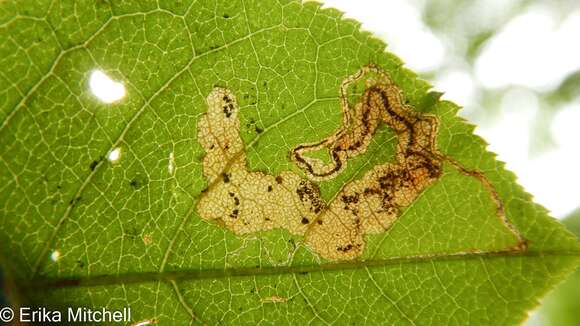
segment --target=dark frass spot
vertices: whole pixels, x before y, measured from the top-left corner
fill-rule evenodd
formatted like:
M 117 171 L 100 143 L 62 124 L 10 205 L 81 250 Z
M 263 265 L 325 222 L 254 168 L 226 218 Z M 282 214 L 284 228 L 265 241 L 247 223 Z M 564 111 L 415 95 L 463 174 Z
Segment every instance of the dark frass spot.
M 80 197 L 77 197 L 73 199 L 72 198 L 69 202 L 69 205 L 74 206 L 83 198 L 79 196 Z
M 103 161 L 104 157 L 102 155 L 98 157 L 99 158 L 94 160 L 90 163 L 89 167 L 91 171 L 94 171 L 98 164 L 102 161 Z
M 129 182 L 129 184 L 133 189 L 138 190 L 144 187 L 148 182 L 148 180 L 146 176 L 140 174 L 136 174 Z
M 129 225 L 131 226 L 126 226 L 124 233 L 124 235 L 128 238 L 132 239 L 136 239 L 139 235 L 139 232 L 136 226 L 134 225 Z
M 233 198 L 234 202 L 235 205 L 238 206 L 240 205 L 240 201 L 238 197 L 232 192 L 228 192 L 229 196 Z
M 337 251 L 346 252 L 350 251 L 353 247 L 353 245 L 352 244 L 348 244 L 345 246 L 339 246 L 337 247 Z
M 307 217 L 302 217 L 301 222 L 303 224 L 309 224 L 309 219 L 305 218 Z
M 89 166 L 90 170 L 93 171 L 94 171 L 99 162 L 95 160 L 91 162 Z
M 231 117 L 231 116 L 235 109 L 232 103 L 228 103 L 222 107 L 222 110 L 226 117 L 227 118 Z

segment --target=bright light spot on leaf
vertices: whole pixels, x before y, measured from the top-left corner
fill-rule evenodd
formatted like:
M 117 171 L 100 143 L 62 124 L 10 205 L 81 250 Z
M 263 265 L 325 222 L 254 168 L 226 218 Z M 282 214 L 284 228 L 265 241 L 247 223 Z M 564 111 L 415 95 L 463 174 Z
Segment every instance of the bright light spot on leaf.
M 499 88 L 511 85 L 519 85 L 541 90 L 553 89 L 570 73 L 580 68 L 580 42 L 570 41 L 580 36 L 580 12 L 575 12 L 571 14 L 559 25 L 554 14 L 548 8 L 538 7 L 533 8 L 511 20 L 502 31 L 491 39 L 477 59 L 475 67 L 478 78 L 486 87 Z
M 51 257 L 50 255 L 52 261 L 57 262 L 59 260 L 60 256 L 60 252 L 57 250 L 56 250 L 51 253 Z
M 113 80 L 100 70 L 96 70 L 91 73 L 89 84 L 92 93 L 98 98 L 105 103 L 111 103 L 119 100 L 124 97 L 126 92 L 123 84 L 119 82 Z
M 401 0 L 384 1 L 366 0 L 353 1 L 349 0 L 324 0 L 324 7 L 333 7 L 345 12 L 345 17 L 352 18 L 363 22 L 362 28 L 372 32 L 388 42 L 388 49 L 402 58 L 407 66 L 414 70 L 421 71 L 431 71 L 438 67 L 442 62 L 445 55 L 445 48 L 440 39 L 430 31 L 428 27 L 423 23 L 418 9 L 407 1 Z
M 113 163 L 117 162 L 120 158 L 121 154 L 121 149 L 119 148 L 115 148 L 110 152 L 108 156 L 108 160 Z
M 175 167 L 175 163 L 174 152 L 170 152 L 169 157 L 168 170 L 169 174 L 173 174 Z

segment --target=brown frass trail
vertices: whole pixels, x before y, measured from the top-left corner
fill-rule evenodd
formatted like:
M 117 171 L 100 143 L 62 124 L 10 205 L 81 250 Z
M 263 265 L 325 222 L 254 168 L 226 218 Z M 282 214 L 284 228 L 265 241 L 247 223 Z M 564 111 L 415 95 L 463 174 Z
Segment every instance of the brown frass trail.
M 401 214 L 401 209 L 412 204 L 423 191 L 441 177 L 443 163 L 448 162 L 463 174 L 478 178 L 488 190 L 496 205 L 499 219 L 514 235 L 518 242 L 512 249 L 521 250 L 525 241 L 518 231 L 505 217 L 502 204 L 493 187 L 483 174 L 465 169 L 456 161 L 447 158 L 437 151 L 436 143 L 439 121 L 436 116 L 417 112 L 411 106 L 404 104 L 402 93 L 382 69 L 370 64 L 345 79 L 340 88 L 343 124 L 336 132 L 319 142 L 299 145 L 291 151 L 291 159 L 305 172 L 307 179 L 288 171 L 275 176 L 260 172 L 248 171 L 244 146 L 239 134 L 240 128 L 238 115 L 239 107 L 234 95 L 226 88 L 214 88 L 207 98 L 208 111 L 198 123 L 198 138 L 206 152 L 203 162 L 204 174 L 210 186 L 201 196 L 197 209 L 202 218 L 215 221 L 238 235 L 281 228 L 297 235 L 305 235 L 304 243 L 312 250 L 324 258 L 332 261 L 353 259 L 361 255 L 365 247 L 365 234 L 384 232 L 390 228 Z M 375 166 L 361 178 L 347 183 L 332 202 L 325 203 L 315 182 L 334 178 L 345 169 L 348 159 L 365 152 L 380 123 L 386 123 L 396 134 L 398 140 L 394 162 Z M 369 74 L 374 76 L 365 80 L 366 88 L 359 101 L 352 110 L 347 101 L 348 87 Z M 307 157 L 305 153 L 323 149 L 329 150 L 333 162 L 326 164 L 318 159 Z
M 299 166 L 304 167 L 308 178 L 315 180 L 326 180 L 334 177 L 344 169 L 348 159 L 365 152 L 379 124 L 384 122 L 397 134 L 398 142 L 396 150 L 395 162 L 375 166 L 360 179 L 346 184 L 326 210 L 317 218 L 321 225 L 316 224 L 311 226 L 305 236 L 306 243 L 327 258 L 335 260 L 353 258 L 361 254 L 365 247 L 364 234 L 381 233 L 391 227 L 398 217 L 402 208 L 411 204 L 424 189 L 441 177 L 442 162 L 436 152 L 436 137 L 439 123 L 435 116 L 418 113 L 411 107 L 404 104 L 400 91 L 383 72 L 372 66 L 367 66 L 345 80 L 341 86 L 343 101 L 343 114 L 349 125 L 344 125 L 329 137 L 317 143 L 302 145 L 293 150 L 292 157 Z M 377 74 L 378 80 L 368 79 L 364 93 L 354 109 L 354 117 L 350 117 L 350 110 L 346 97 L 346 90 L 350 84 L 365 76 L 369 71 Z M 317 150 L 327 147 L 332 157 L 337 159 L 325 167 L 321 160 L 304 158 L 303 153 L 312 150 Z

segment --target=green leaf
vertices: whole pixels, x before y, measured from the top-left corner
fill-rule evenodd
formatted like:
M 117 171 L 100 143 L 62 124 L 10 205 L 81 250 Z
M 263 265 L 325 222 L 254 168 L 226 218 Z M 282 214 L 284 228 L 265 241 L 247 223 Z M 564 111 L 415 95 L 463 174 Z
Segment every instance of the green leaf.
M 472 133 L 474 128 L 456 116 L 459 107 L 430 92 L 430 85 L 418 79 L 372 35 L 360 31 L 359 24 L 313 2 L 279 1 L 2 1 L 0 9 L 0 258 L 21 291 L 20 304 L 60 309 L 78 307 L 119 309 L 130 305 L 132 322 L 151 320 L 166 325 L 191 323 L 222 324 L 505 324 L 519 324 L 542 296 L 578 264 L 579 246 L 575 238 L 541 208 L 516 184 L 515 177 L 485 149 L 486 143 Z M 309 177 L 290 157 L 297 145 L 323 140 L 343 126 L 339 88 L 344 79 L 370 64 L 380 68 L 401 92 L 412 115 L 422 118 L 432 115 L 437 122 L 436 149 L 428 154 L 441 165 L 442 172 L 413 194 L 409 204 L 397 204 L 391 227 L 363 237 L 364 250 L 352 256 L 328 257 L 300 231 L 283 227 L 239 234 L 225 220 L 212 221 L 197 208 L 201 198 L 214 189 L 203 161 L 209 154 L 197 132 L 211 107 L 205 100 L 218 86 L 229 91 L 236 98 L 235 115 L 240 127 L 231 137 L 241 137 L 244 170 L 274 178 L 282 174 L 305 180 Z M 365 152 L 347 158 L 347 167 L 332 179 L 310 182 L 320 189 L 320 200 L 329 205 L 341 191 L 378 167 L 399 162 L 397 139 L 401 135 L 381 122 Z M 109 104 L 99 100 L 89 89 L 93 72 L 99 70 L 126 87 L 126 96 Z M 359 80 L 347 90 L 351 107 L 360 102 L 368 79 Z
M 580 324 L 580 317 L 577 312 L 580 308 L 580 269 L 577 268 L 575 272 L 570 277 L 560 284 L 544 299 L 541 307 L 534 321 L 539 320 L 541 325 L 568 326 L 572 326 Z M 577 209 L 563 220 L 563 224 L 578 237 L 580 237 L 580 209 Z M 531 321 L 529 325 L 534 325 Z

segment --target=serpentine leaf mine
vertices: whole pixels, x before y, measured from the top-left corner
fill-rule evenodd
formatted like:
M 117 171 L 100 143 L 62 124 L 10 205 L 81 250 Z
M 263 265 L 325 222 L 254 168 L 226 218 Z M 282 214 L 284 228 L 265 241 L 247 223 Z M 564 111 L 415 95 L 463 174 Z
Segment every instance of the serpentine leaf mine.
M 296 235 L 303 235 L 306 246 L 324 258 L 333 261 L 354 259 L 363 253 L 365 246 L 365 234 L 386 232 L 400 216 L 402 208 L 411 205 L 422 192 L 442 176 L 443 165 L 446 161 L 463 174 L 478 179 L 486 188 L 496 206 L 497 217 L 512 233 L 517 243 L 506 250 L 526 250 L 526 240 L 505 216 L 502 203 L 491 183 L 481 172 L 468 170 L 455 160 L 445 156 L 436 149 L 439 120 L 435 115 L 419 113 L 404 102 L 402 93 L 385 71 L 374 65 L 368 65 L 345 79 L 340 87 L 343 124 L 335 133 L 318 142 L 299 145 L 291 151 L 291 160 L 306 173 L 306 179 L 295 173 L 287 171 L 275 176 L 259 172 L 248 171 L 243 143 L 239 135 L 240 125 L 238 114 L 239 108 L 234 94 L 228 89 L 215 87 L 207 98 L 208 110 L 198 124 L 198 138 L 206 153 L 203 163 L 204 174 L 210 184 L 197 205 L 200 216 L 207 220 L 214 220 L 236 234 L 245 234 L 282 228 Z M 333 201 L 325 203 L 315 182 L 332 179 L 344 171 L 349 159 L 365 152 L 377 128 L 383 122 L 396 133 L 398 139 L 395 162 L 375 166 L 361 178 L 345 184 Z M 347 98 L 349 86 L 365 77 L 365 89 L 352 115 Z M 306 153 L 324 149 L 329 150 L 331 162 L 326 164 L 320 159 L 307 157 Z

